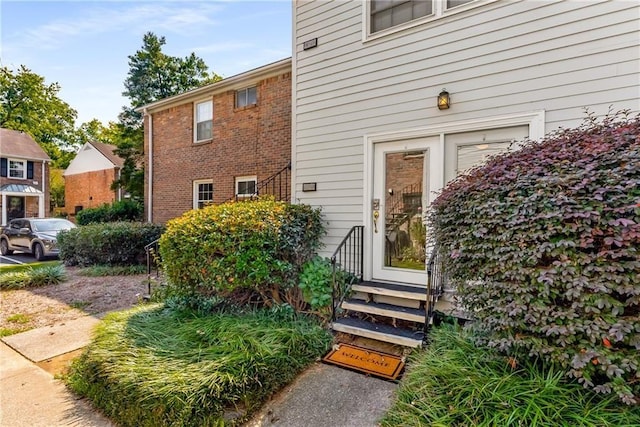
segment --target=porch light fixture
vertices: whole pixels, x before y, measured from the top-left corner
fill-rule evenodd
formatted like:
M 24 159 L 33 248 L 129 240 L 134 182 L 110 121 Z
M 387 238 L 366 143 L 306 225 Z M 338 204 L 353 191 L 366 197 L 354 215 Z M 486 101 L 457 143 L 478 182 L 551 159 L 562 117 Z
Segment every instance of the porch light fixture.
M 443 87 L 443 89 L 440 93 L 437 98 L 437 103 L 438 109 L 442 110 L 447 109 L 450 107 L 450 97 L 448 92 Z

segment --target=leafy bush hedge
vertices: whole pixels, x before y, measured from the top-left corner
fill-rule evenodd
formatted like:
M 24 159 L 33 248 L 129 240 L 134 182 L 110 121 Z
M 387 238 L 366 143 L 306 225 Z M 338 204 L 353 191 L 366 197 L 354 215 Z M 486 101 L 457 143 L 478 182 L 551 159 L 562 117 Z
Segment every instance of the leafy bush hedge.
M 562 365 L 586 387 L 602 392 L 615 391 L 627 404 L 640 403 L 640 285 L 640 258 L 640 117 L 628 117 L 618 112 L 599 121 L 590 116 L 579 128 L 558 131 L 537 142 L 529 142 L 519 151 L 499 156 L 448 185 L 434 203 L 429 225 L 447 260 L 450 278 L 457 286 L 464 303 L 476 314 L 478 327 L 490 345 L 512 354 L 524 351 Z
M 60 233 L 57 240 L 60 251 L 60 259 L 67 265 L 89 266 L 94 265 L 133 265 L 146 263 L 146 255 L 144 246 L 159 238 L 165 228 L 161 225 L 145 223 L 123 222 L 115 222 L 113 223 L 100 223 L 77 227 Z
M 320 239 L 324 232 L 320 211 L 305 205 L 292 205 L 271 200 L 257 200 L 209 206 L 202 209 L 189 211 L 182 216 L 167 223 L 167 229 L 160 240 L 160 252 L 164 265 L 164 270 L 169 280 L 177 289 L 178 294 L 200 293 L 205 295 L 216 294 L 230 294 L 239 289 L 246 289 L 260 293 L 265 303 L 286 301 L 296 306 L 303 303 L 297 284 L 298 274 L 303 264 L 313 256 L 321 243 Z
M 91 223 L 99 223 L 125 221 L 143 221 L 143 207 L 141 203 L 131 200 L 116 201 L 112 205 L 104 204 L 98 207 L 84 209 L 78 212 L 76 216 L 76 221 L 78 225 L 87 225 Z
M 271 395 L 294 378 L 301 371 L 329 349 L 331 335 L 311 319 L 273 310 L 243 311 L 227 309 L 210 312 L 186 309 L 177 304 L 174 308 L 162 305 L 143 306 L 131 310 L 109 314 L 97 328 L 94 340 L 81 357 L 74 362 L 67 382 L 75 392 L 88 398 L 120 426 L 208 426 L 239 425 Z

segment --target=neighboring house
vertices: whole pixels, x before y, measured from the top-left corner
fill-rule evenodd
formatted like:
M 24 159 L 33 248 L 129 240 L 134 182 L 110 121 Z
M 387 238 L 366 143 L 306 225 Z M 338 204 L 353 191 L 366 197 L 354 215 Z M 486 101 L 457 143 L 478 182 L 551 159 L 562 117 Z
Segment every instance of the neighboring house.
M 427 281 L 424 260 L 424 229 L 420 230 L 421 215 L 446 183 L 471 166 L 525 138 L 536 139 L 560 127 L 575 127 L 586 117 L 585 108 L 599 117 L 612 110 L 640 110 L 640 40 L 638 31 L 640 3 L 625 1 L 504 1 L 486 0 L 356 1 L 294 0 L 293 108 L 292 174 L 293 200 L 321 207 L 329 225 L 324 255 L 330 255 L 353 226 L 364 226 L 363 280 L 423 286 Z M 342 330 L 357 333 L 345 326 Z
M 97 142 L 87 142 L 80 149 L 63 174 L 65 181 L 65 209 L 67 214 L 74 215 L 82 209 L 100 206 L 122 200 L 124 195 L 122 189 L 112 189 L 113 182 L 120 178 L 120 174 L 124 161 L 113 152 L 118 148 L 113 145 Z
M 6 129 L 0 129 L 0 207 L 2 224 L 6 224 L 11 219 L 23 217 L 45 217 L 49 209 L 49 166 L 50 158 L 32 137 L 23 132 Z
M 291 153 L 291 59 L 286 59 L 220 81 L 191 91 L 149 104 L 139 109 L 145 115 L 145 214 L 148 221 L 161 223 L 178 216 L 191 209 L 198 208 L 210 203 L 219 203 L 235 198 L 249 197 L 258 192 L 268 192 L 290 200 L 290 182 L 288 166 Z M 274 177 L 272 184 L 278 188 L 268 190 L 260 186 L 270 177 Z

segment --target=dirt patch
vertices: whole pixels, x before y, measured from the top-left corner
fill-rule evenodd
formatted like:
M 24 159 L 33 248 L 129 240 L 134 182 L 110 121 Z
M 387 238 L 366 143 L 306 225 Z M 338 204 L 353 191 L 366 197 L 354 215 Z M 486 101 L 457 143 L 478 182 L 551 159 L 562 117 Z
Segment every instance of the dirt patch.
M 11 290 L 0 291 L 0 330 L 24 331 L 30 329 L 53 325 L 57 323 L 75 319 L 87 315 L 94 315 L 111 311 L 123 309 L 136 305 L 148 292 L 146 282 L 147 275 L 92 277 L 79 276 L 79 268 L 71 267 L 66 267 L 67 280 L 60 284 L 31 289 Z

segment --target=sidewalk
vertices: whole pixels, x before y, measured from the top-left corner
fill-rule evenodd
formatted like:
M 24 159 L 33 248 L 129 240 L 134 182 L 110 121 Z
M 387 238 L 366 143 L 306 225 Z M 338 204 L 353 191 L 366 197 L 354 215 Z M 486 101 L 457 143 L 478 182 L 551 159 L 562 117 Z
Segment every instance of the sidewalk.
M 50 372 L 56 372 L 90 342 L 91 331 L 100 320 L 89 315 L 81 318 L 49 327 L 40 328 L 3 338 L 0 342 L 0 427 L 114 427 L 110 420 L 93 410 L 86 400 L 78 398 L 68 391 L 60 380 L 56 380 Z M 391 405 L 397 384 L 364 375 L 334 366 L 317 363 L 312 366 L 263 407 L 246 426 L 251 427 L 375 427 L 378 420 Z
M 88 344 L 92 328 L 100 320 L 87 316 L 50 327 L 40 328 L 3 338 L 0 344 L 0 427 L 58 427 L 67 426 L 90 427 L 113 427 L 112 423 L 92 409 L 89 403 L 83 399 L 79 399 L 67 390 L 63 383 L 38 365 L 46 368 L 54 357 L 72 353 Z

